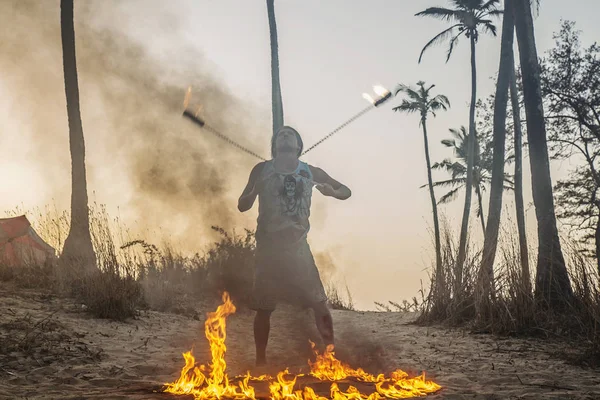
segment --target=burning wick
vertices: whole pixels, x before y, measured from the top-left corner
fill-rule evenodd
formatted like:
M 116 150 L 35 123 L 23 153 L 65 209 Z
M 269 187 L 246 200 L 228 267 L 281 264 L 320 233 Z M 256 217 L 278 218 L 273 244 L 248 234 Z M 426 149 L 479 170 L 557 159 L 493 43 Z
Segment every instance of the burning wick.
M 240 145 L 236 142 L 231 139 L 214 128 L 206 124 L 205 120 L 201 117 L 199 115 L 203 108 L 202 104 L 198 106 L 195 111 L 190 110 L 188 107 L 190 103 L 191 95 L 191 87 L 189 87 L 186 93 L 184 100 L 184 107 L 183 116 L 186 117 L 199 126 L 210 132 L 235 147 L 263 161 L 267 161 L 265 158 L 246 148 Z
M 379 96 L 376 100 L 372 98 L 369 94 L 365 93 L 363 93 L 363 98 L 364 98 L 371 103 L 376 107 L 377 107 L 384 103 L 391 98 L 391 92 L 379 85 L 375 85 L 377 86 L 373 86 L 373 91 Z
M 202 109 L 202 105 L 198 106 L 195 112 L 190 111 L 188 108 L 190 102 L 191 96 L 191 87 L 188 87 L 184 100 L 184 109 L 183 116 L 184 116 L 190 119 L 201 127 L 205 127 L 205 121 L 199 117 L 200 112 Z

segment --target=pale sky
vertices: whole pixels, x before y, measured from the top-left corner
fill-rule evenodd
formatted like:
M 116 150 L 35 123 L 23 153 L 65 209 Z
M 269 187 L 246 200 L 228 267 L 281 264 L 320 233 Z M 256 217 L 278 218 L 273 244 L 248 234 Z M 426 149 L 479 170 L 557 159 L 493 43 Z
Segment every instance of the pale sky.
M 428 124 L 433 161 L 452 156 L 439 142 L 449 136 L 448 129 L 467 125 L 470 91 L 469 42 L 461 41 L 448 65 L 444 63 L 446 47 L 431 48 L 420 66 L 417 61 L 422 45 L 448 25 L 441 21 L 415 17 L 415 13 L 430 6 L 446 6 L 448 1 L 373 0 L 369 1 L 331 0 L 276 0 L 281 80 L 286 123 L 299 129 L 307 147 L 367 105 L 361 95 L 377 83 L 392 90 L 397 83 L 414 84 L 419 80 L 437 84 L 434 91 L 448 95 L 453 108 Z M 309 236 L 314 251 L 329 251 L 335 261 L 337 280 L 346 281 L 359 309 L 373 309 L 373 302 L 400 301 L 416 295 L 432 259 L 433 250 L 428 229 L 431 225 L 429 194 L 419 187 L 426 182 L 422 135 L 417 116 L 401 115 L 390 110 L 400 99 L 393 99 L 379 109 L 375 109 L 304 157 L 304 161 L 320 167 L 352 189 L 353 197 L 344 203 L 333 199 L 316 199 L 313 228 Z M 267 129 L 250 133 L 252 150 L 268 156 L 270 105 L 270 59 L 267 15 L 265 1 L 232 0 L 106 1 L 89 0 L 83 3 L 94 11 L 91 21 L 79 21 L 81 2 L 75 6 L 76 22 L 116 30 L 138 42 L 158 63 L 166 75 L 196 69 L 190 48 L 205 56 L 198 65 L 253 108 L 235 110 Z M 29 79 L 15 72 L 0 76 L 0 119 L 5 123 L 0 140 L 3 184 L 0 190 L 0 213 L 22 205 L 26 210 L 55 202 L 61 208 L 69 207 L 69 168 L 50 173 L 51 166 L 38 161 L 41 151 L 32 144 L 30 118 L 37 118 L 49 105 L 35 103 L 43 89 L 33 83 L 28 93 L 17 92 L 16 86 Z M 129 193 L 132 189 L 116 170 L 127 164 L 117 153 L 106 153 L 101 129 L 93 121 L 108 121 L 101 108 L 82 109 L 89 164 L 89 190 L 94 200 L 106 204 L 113 214 L 134 215 Z M 539 55 L 553 45 L 552 33 L 559 30 L 561 19 L 575 20 L 585 46 L 600 35 L 597 17 L 600 13 L 600 3 L 593 0 L 564 1 L 544 0 L 535 26 Z M 492 77 L 498 69 L 499 38 L 483 37 L 477 47 L 479 98 L 486 98 L 494 89 Z M 254 160 L 238 154 L 242 166 L 220 165 L 233 179 L 222 207 L 236 210 L 236 201 Z M 28 65 L 49 73 L 41 78 L 53 86 L 57 107 L 64 107 L 61 61 L 52 55 L 50 65 Z M 66 111 L 63 122 L 47 130 L 57 148 L 68 158 Z M 458 229 L 463 200 L 459 197 L 452 205 L 440 208 Z M 32 53 L 23 63 L 42 57 L 45 50 L 26 40 L 22 43 L 8 43 L 3 38 L 0 47 L 32 46 Z M 256 207 L 246 217 L 236 214 L 231 226 L 255 228 Z M 56 28 L 50 28 L 55 36 L 59 25 L 59 0 L 53 0 L 44 24 L 55 18 Z M 221 146 L 209 152 L 217 160 L 223 152 L 238 152 L 235 148 Z M 208 142 L 207 149 L 217 140 L 206 133 L 186 128 Z M 82 103 L 93 89 L 83 90 L 86 78 L 83 72 L 80 76 Z M 529 229 L 535 234 L 535 218 L 532 206 L 528 208 Z M 2 22 L 6 30 L 16 29 L 19 19 Z M 479 222 L 473 217 L 471 223 L 475 237 L 480 236 Z M 531 203 L 530 187 L 526 186 L 526 203 Z M 177 235 L 172 225 L 166 227 L 167 234 Z M 0 3 L 0 15 L 6 16 L 5 3 Z M 180 221 L 187 221 L 185 213 L 173 217 Z M 161 98 L 146 98 L 145 102 L 161 102 Z M 213 221 L 193 221 L 209 226 Z M 78 49 L 87 44 L 78 38 Z M 181 99 L 187 86 L 181 84 Z M 187 127 L 186 120 L 175 122 Z

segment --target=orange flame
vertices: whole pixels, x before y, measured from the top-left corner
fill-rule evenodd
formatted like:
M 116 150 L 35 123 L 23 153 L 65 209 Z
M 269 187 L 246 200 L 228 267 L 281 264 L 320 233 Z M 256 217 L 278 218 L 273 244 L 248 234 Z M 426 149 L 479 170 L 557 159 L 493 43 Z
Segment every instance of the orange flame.
M 388 94 L 390 92 L 382 86 L 378 85 L 374 85 L 376 86 L 373 86 L 373 90 L 378 96 L 382 97 Z
M 212 361 L 208 368 L 210 372 L 206 375 L 207 366 L 195 366 L 195 359 L 191 352 L 183 353 L 185 364 L 176 382 L 165 384 L 164 392 L 180 395 L 192 395 L 195 399 L 214 400 L 225 398 L 240 400 L 245 399 L 256 400 L 255 388 L 250 385 L 250 381 L 269 381 L 270 400 L 365 400 L 402 399 L 423 396 L 437 391 L 442 387 L 431 381 L 426 381 L 424 373 L 414 378 L 409 378 L 408 374 L 401 370 L 396 370 L 387 377 L 383 374 L 373 375 L 366 372 L 361 368 L 355 369 L 335 358 L 334 347 L 329 345 L 323 354 L 319 354 L 314 343 L 310 342 L 316 357 L 315 362 L 308 361 L 311 368 L 310 376 L 319 380 L 331 382 L 329 399 L 316 393 L 313 388 L 306 386 L 302 389 L 295 389 L 298 378 L 306 375 L 292 375 L 287 369 L 278 373 L 275 380 L 267 375 L 252 377 L 250 373 L 234 378 L 239 381 L 237 385 L 231 384 L 226 372 L 225 352 L 226 326 L 226 318 L 237 311 L 227 292 L 222 295 L 223 302 L 215 312 L 209 313 L 205 325 L 205 335 L 210 345 Z M 361 393 L 355 386 L 349 386 L 346 392 L 340 389 L 337 382 L 343 380 L 352 380 L 373 385 L 375 390 L 369 394 Z
M 373 88 L 374 93 L 379 97 L 375 99 L 370 95 L 366 93 L 363 93 L 363 98 L 364 98 L 368 101 L 373 104 L 375 104 L 377 100 L 384 97 L 390 93 L 387 89 L 380 85 L 374 85 Z
M 192 86 L 188 87 L 186 94 L 184 98 L 184 109 L 187 109 L 188 106 L 191 98 L 191 87 Z
M 362 97 L 368 101 L 373 104 L 375 103 L 375 101 L 369 94 L 365 93 L 363 93 Z
M 188 110 L 187 109 L 190 104 L 192 90 L 190 85 L 187 90 L 184 99 L 184 110 Z M 194 114 L 195 117 L 198 117 L 204 106 L 200 105 L 199 106 L 198 105 Z

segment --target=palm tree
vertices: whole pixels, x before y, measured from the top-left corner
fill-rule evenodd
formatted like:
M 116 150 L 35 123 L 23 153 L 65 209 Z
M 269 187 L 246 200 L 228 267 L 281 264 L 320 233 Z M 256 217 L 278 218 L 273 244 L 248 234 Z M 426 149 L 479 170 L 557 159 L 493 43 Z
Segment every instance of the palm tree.
M 468 145 L 469 137 L 466 129 L 463 125 L 459 130 L 455 129 L 449 129 L 454 139 L 448 139 L 442 140 L 442 144 L 454 150 L 455 160 L 446 159 L 433 165 L 431 169 L 447 171 L 451 176 L 451 179 L 442 181 L 435 182 L 433 187 L 451 187 L 450 191 L 440 198 L 438 204 L 445 204 L 455 199 L 459 192 L 466 187 L 466 180 L 467 165 L 469 164 L 468 153 Z M 480 150 L 479 141 L 476 141 L 475 148 L 475 159 L 473 162 L 473 184 L 478 202 L 477 215 L 480 219 L 483 232 L 485 233 L 485 224 L 482 194 L 491 182 L 491 164 L 487 158 L 482 156 Z M 504 180 L 505 184 L 504 189 L 512 189 L 513 184 L 509 177 L 505 175 Z
M 515 170 L 514 174 L 515 192 L 515 203 L 519 242 L 520 256 L 522 271 L 522 278 L 524 290 L 528 294 L 532 293 L 529 263 L 529 256 L 525 222 L 525 215 L 523 193 L 523 174 L 522 165 L 523 161 L 522 148 L 521 108 L 519 101 L 515 70 L 514 65 L 511 67 L 510 86 L 510 90 L 511 104 L 513 116 L 514 134 L 514 150 Z M 514 53 L 513 55 L 513 63 L 514 61 Z
M 427 16 L 454 23 L 453 25 L 437 35 L 426 44 L 422 50 L 419 59 L 420 63 L 425 51 L 433 45 L 449 40 L 446 63 L 450 58 L 454 48 L 463 34 L 470 40 L 471 56 L 471 98 L 469 120 L 469 135 L 471 139 L 468 151 L 470 160 L 474 160 L 475 130 L 475 108 L 477 96 L 476 86 L 476 56 L 475 47 L 479 37 L 479 30 L 490 33 L 496 37 L 496 28 L 490 18 L 500 15 L 503 11 L 496 9 L 501 0 L 452 0 L 454 8 L 431 7 L 415 15 L 420 16 Z M 473 166 L 470 162 L 467 166 L 466 179 L 466 194 L 461 227 L 456 284 L 462 286 L 462 269 L 466 254 L 466 247 L 473 181 Z
M 271 56 L 272 93 L 272 106 L 273 128 L 273 136 L 284 124 L 284 117 L 280 81 L 279 70 L 278 41 L 277 30 L 274 6 L 274 0 L 266 0 L 267 6 L 269 25 Z
M 493 280 L 493 266 L 496 254 L 502 207 L 502 202 L 505 158 L 506 124 L 509 86 L 511 75 L 514 70 L 513 52 L 514 32 L 514 21 L 512 0 L 505 0 L 505 8 L 502 31 L 500 62 L 495 95 L 493 122 L 493 149 L 492 170 L 488 222 L 488 229 L 484 231 L 484 243 L 482 264 L 479 273 L 479 288 L 481 289 L 479 301 L 476 302 L 480 313 L 486 303 L 491 291 Z
M 80 111 L 75 41 L 73 10 L 73 0 L 61 0 L 61 31 L 66 102 L 68 118 L 70 150 L 72 165 L 71 219 L 69 233 L 66 239 L 60 259 L 71 265 L 75 264 L 89 270 L 96 266 L 96 258 L 91 240 L 85 162 L 85 146 Z
M 442 274 L 443 272 L 442 266 L 440 234 L 439 221 L 437 206 L 433 185 L 427 131 L 427 119 L 429 114 L 436 116 L 436 112 L 440 110 L 447 110 L 450 106 L 448 98 L 443 95 L 431 96 L 430 91 L 435 85 L 425 88 L 425 82 L 419 80 L 417 90 L 404 85 L 400 85 L 395 94 L 403 93 L 408 96 L 408 99 L 403 99 L 401 104 L 393 109 L 395 111 L 409 113 L 419 113 L 420 117 L 420 126 L 422 127 L 429 189 L 433 215 L 436 253 L 436 274 L 438 286 L 443 284 Z M 437 293 L 441 293 L 439 286 Z
M 540 68 L 535 40 L 533 19 L 530 0 L 514 0 L 515 22 L 523 81 L 524 102 L 527 120 L 527 133 L 528 137 L 533 197 L 538 227 L 538 254 L 535 297 L 552 307 L 560 307 L 569 303 L 573 294 L 558 234 L 549 161 L 543 105 L 540 81 Z

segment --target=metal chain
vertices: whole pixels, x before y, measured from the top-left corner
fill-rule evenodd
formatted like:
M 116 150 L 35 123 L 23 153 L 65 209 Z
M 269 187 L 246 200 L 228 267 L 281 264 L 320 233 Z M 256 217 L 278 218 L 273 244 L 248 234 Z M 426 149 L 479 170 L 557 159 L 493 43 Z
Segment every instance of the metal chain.
M 301 155 L 303 155 L 310 151 L 316 147 L 348 125 L 372 109 L 377 108 L 373 105 L 370 105 L 349 119 L 320 140 L 304 151 Z
M 189 113 L 185 112 L 184 115 L 188 116 L 206 130 L 237 148 L 263 161 L 266 161 L 266 159 L 252 151 L 242 146 L 231 139 L 227 136 L 221 133 L 214 128 L 208 125 L 203 121 Z M 303 152 L 301 156 L 306 154 L 344 128 L 351 123 L 376 107 L 375 105 L 370 105 L 349 119 Z

